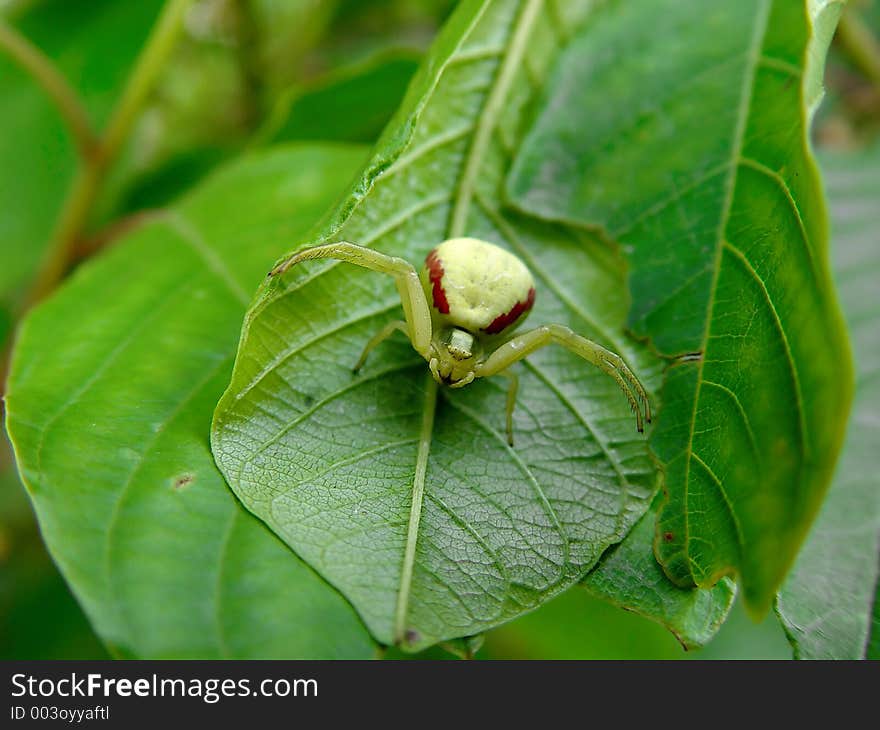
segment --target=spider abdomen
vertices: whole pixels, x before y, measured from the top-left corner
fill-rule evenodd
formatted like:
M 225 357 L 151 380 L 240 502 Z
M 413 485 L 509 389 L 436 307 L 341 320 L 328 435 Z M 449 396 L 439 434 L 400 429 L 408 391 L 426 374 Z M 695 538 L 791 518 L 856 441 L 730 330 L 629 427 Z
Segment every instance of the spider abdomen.
M 461 328 L 477 335 L 495 335 L 511 331 L 523 321 L 533 306 L 535 295 L 534 281 L 529 270 L 519 258 L 498 246 L 473 238 L 457 238 L 447 240 L 431 250 L 420 273 L 421 280 L 435 320 L 441 325 Z

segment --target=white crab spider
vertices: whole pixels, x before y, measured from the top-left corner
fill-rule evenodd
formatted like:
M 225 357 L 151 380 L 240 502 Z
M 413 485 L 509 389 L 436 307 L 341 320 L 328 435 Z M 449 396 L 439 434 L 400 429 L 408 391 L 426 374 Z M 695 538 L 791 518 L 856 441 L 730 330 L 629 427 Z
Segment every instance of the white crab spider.
M 413 347 L 428 363 L 430 371 L 437 382 L 455 388 L 463 387 L 478 378 L 500 374 L 510 379 L 506 409 L 507 441 L 512 445 L 512 417 L 518 386 L 518 377 L 508 367 L 549 343 L 559 343 L 615 379 L 635 413 L 638 432 L 643 432 L 644 421 L 651 422 L 650 404 L 643 386 L 618 355 L 558 324 L 544 325 L 520 334 L 511 334 L 532 309 L 535 297 L 534 279 L 521 259 L 497 246 L 474 238 L 453 238 L 442 243 L 430 251 L 420 272 L 405 260 L 348 242 L 328 243 L 299 251 L 270 272 L 270 276 L 281 275 L 294 265 L 306 260 L 328 258 L 340 260 L 393 276 L 400 294 L 405 320 L 391 321 L 368 341 L 353 371 L 358 372 L 372 349 L 398 330 L 407 335 Z M 644 418 L 639 402 L 644 403 Z

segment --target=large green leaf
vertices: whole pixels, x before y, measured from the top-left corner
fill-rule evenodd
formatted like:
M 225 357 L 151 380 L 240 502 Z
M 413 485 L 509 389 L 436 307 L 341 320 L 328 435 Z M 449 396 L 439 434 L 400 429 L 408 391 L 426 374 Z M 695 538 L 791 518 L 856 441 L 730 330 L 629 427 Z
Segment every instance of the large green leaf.
M 660 626 L 629 611 L 623 611 L 582 591 L 572 590 L 554 599 L 538 609 L 488 633 L 483 646 L 476 657 L 486 659 L 545 659 L 550 656 L 559 659 L 720 660 L 791 659 L 791 648 L 775 616 L 771 615 L 757 624 L 745 611 L 740 601 L 736 603 L 715 636 L 707 646 L 686 652 L 680 643 Z
M 359 143 L 373 143 L 377 139 L 402 100 L 408 85 L 418 67 L 419 54 L 412 51 L 392 51 L 379 54 L 363 63 L 338 70 L 324 78 L 300 87 L 294 87 L 283 95 L 267 126 L 260 135 L 263 141 L 273 143 L 290 140 L 335 140 Z
M 4 431 L 0 431 L 0 627 L 0 659 L 46 659 L 105 658 L 106 654 L 48 555 L 37 530 L 29 501 L 15 469 L 12 448 Z
M 436 36 L 438 30 L 449 16 L 460 0 L 338 0 L 338 7 L 330 31 L 324 39 L 313 60 L 324 67 L 337 67 L 368 58 L 374 54 L 390 47 L 405 47 L 423 50 L 429 46 Z
M 33 515 L 26 495 L 13 466 L 11 456 L 12 449 L 4 433 L 0 433 L 0 627 L 0 659 L 83 659 L 106 658 L 106 653 L 90 628 L 88 622 L 47 554 L 38 531 L 34 527 Z
M 7 397 L 7 424 L 47 545 L 99 634 L 118 655 L 144 657 L 363 657 L 372 654 L 372 642 L 348 604 L 237 503 L 213 462 L 208 441 L 211 412 L 228 379 L 240 323 L 252 289 L 265 273 L 264 264 L 307 230 L 338 194 L 342 183 L 363 160 L 364 150 L 346 147 L 293 147 L 256 155 L 209 179 L 197 192 L 78 272 L 56 295 L 27 316 L 16 348 Z
M 551 657 L 559 660 L 626 659 L 649 660 L 680 660 L 689 656 L 671 634 L 662 627 L 635 614 L 618 608 L 583 591 L 571 589 L 537 609 L 487 633 L 484 645 L 478 653 L 478 658 L 492 660 L 539 660 Z
M 685 649 L 700 648 L 710 641 L 726 619 L 736 594 L 735 585 L 730 579 L 723 579 L 711 589 L 685 588 L 674 585 L 666 576 L 654 557 L 652 550 L 656 512 L 652 511 L 644 516 L 621 544 L 608 550 L 595 569 L 588 574 L 581 585 L 592 595 L 661 623 L 676 637 Z
M 854 344 L 857 367 L 857 387 L 854 411 L 842 456 L 833 485 L 807 541 L 777 599 L 777 611 L 799 658 L 864 658 L 868 647 L 880 564 L 880 480 L 874 460 L 880 436 L 880 308 L 876 291 L 880 280 L 880 254 L 876 235 L 880 221 L 877 204 L 880 188 L 880 145 L 868 153 L 824 156 L 823 165 L 832 212 L 835 271 Z
M 34 80 L 0 52 L 0 98 L 4 99 L 0 123 L 0 210 L 0 309 L 11 306 L 36 268 L 51 233 L 51 229 L 76 165 L 75 147 L 52 103 Z M 163 0 L 126 3 L 104 0 L 74 3 L 57 0 L 40 4 L 17 21 L 21 31 L 54 61 L 78 92 L 96 125 L 104 122 Z
M 825 205 L 807 140 L 807 119 L 819 96 L 818 74 L 839 4 L 808 2 L 754 0 L 727 3 L 640 1 L 607 4 L 573 41 L 552 78 L 546 103 L 516 161 L 507 190 L 520 209 L 541 218 L 603 228 L 629 252 L 632 305 L 629 322 L 637 334 L 650 337 L 662 353 L 684 356 L 667 372 L 662 395 L 664 407 L 650 443 L 666 466 L 668 500 L 658 520 L 657 552 L 670 576 L 683 585 L 711 585 L 723 575 L 738 571 L 747 603 L 758 614 L 767 609 L 825 494 L 843 434 L 852 390 L 849 348 L 828 268 Z
M 508 448 L 504 435 L 505 384 L 484 380 L 459 391 L 437 390 L 425 365 L 401 337 L 385 343 L 356 378 L 350 370 L 366 340 L 386 322 L 401 315 L 392 281 L 351 266 L 321 261 L 267 282 L 247 316 L 232 381 L 216 412 L 212 443 L 216 459 L 238 497 L 351 601 L 379 641 L 417 648 L 448 638 L 475 634 L 532 608 L 581 579 L 608 546 L 621 540 L 649 505 L 658 474 L 616 383 L 564 350 L 547 348 L 517 367 L 522 380 L 515 420 L 516 447 Z M 345 238 L 418 263 L 442 239 L 465 233 L 497 242 L 522 256 L 537 276 L 538 294 L 532 323 L 561 322 L 621 352 L 651 389 L 658 381 L 659 361 L 622 332 L 627 310 L 623 264 L 602 239 L 507 212 L 502 208 L 502 183 L 525 121 L 537 110 L 540 91 L 568 23 L 540 0 L 471 1 L 462 3 L 443 30 L 360 180 L 317 235 L 290 242 L 291 246 Z M 561 4 L 568 13 L 582 13 L 590 2 Z

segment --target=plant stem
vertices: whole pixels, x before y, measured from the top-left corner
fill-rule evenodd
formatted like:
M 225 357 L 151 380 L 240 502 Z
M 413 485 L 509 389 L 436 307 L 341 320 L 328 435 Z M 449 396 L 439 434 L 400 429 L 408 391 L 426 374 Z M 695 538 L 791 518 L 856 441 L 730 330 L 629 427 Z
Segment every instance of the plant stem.
M 25 309 L 37 303 L 52 291 L 65 275 L 82 230 L 87 220 L 89 212 L 97 194 L 104 170 L 96 155 L 91 162 L 82 167 L 77 171 L 54 228 L 49 247 L 42 264 L 24 302 Z
M 183 25 L 183 17 L 194 0 L 168 0 L 145 45 L 127 82 L 126 86 L 102 136 L 102 150 L 106 166 L 115 156 L 124 142 L 144 103 L 151 92 L 176 42 Z
M 68 127 L 82 158 L 89 159 L 95 152 L 99 143 L 98 138 L 93 129 L 87 113 L 76 93 L 48 57 L 13 27 L 0 20 L 0 48 L 38 83 L 57 108 Z
M 78 243 L 107 172 L 118 154 L 164 66 L 181 30 L 183 17 L 193 0 L 168 0 L 135 64 L 134 68 L 96 148 L 77 172 L 56 224 L 46 256 L 25 303 L 26 307 L 35 304 L 53 290 L 65 275 L 76 255 Z
M 837 31 L 837 37 L 843 51 L 856 68 L 875 85 L 880 87 L 880 45 L 870 29 L 853 8 L 849 7 L 844 12 L 839 23 Z

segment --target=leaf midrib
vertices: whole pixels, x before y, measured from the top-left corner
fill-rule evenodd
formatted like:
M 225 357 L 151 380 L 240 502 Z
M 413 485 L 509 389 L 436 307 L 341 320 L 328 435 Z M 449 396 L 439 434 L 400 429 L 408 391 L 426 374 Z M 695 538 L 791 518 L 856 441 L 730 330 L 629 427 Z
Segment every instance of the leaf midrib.
M 523 55 L 543 0 L 525 0 L 525 6 L 521 9 L 494 82 L 483 106 L 456 191 L 446 238 L 460 237 L 464 233 L 467 217 L 473 198 L 479 169 L 490 142 L 491 136 Z M 406 626 L 425 485 L 425 480 L 438 393 L 438 384 L 428 375 L 425 402 L 413 487 L 413 493 L 393 630 L 395 643 L 402 644 L 406 637 Z M 462 42 L 469 36 L 483 12 L 476 17 L 469 32 L 463 36 Z
M 406 542 L 395 616 L 394 641 L 398 644 L 403 643 L 406 637 L 406 623 L 415 559 L 415 555 L 423 503 L 427 466 L 432 436 L 437 399 L 438 385 L 429 373 L 426 377 L 426 391 L 413 484 L 413 493 L 407 532 Z
M 701 357 L 698 364 L 697 381 L 692 410 L 686 453 L 684 485 L 684 547 L 691 576 L 695 578 L 693 561 L 689 554 L 690 536 L 690 513 L 689 506 L 690 484 L 690 467 L 692 462 L 694 437 L 701 392 L 708 340 L 710 335 L 716 295 L 726 237 L 725 233 L 733 205 L 734 194 L 748 117 L 750 112 L 761 51 L 769 22 L 770 0 L 764 0 L 756 22 L 747 56 L 748 68 L 743 77 L 729 169 L 730 173 L 727 184 L 722 212 L 716 234 L 716 249 L 713 264 L 713 271 L 706 311 L 705 325 L 700 347 Z M 719 482 L 722 494 L 736 528 L 740 552 L 743 548 L 741 527 L 727 495 Z

